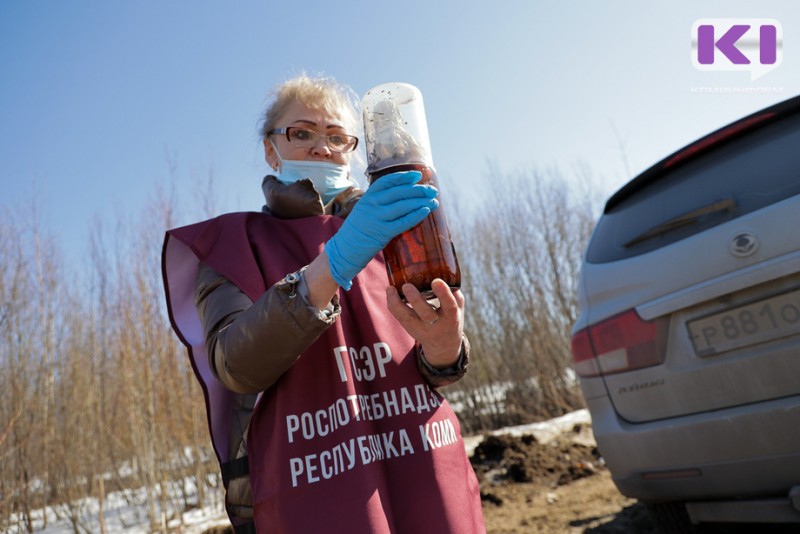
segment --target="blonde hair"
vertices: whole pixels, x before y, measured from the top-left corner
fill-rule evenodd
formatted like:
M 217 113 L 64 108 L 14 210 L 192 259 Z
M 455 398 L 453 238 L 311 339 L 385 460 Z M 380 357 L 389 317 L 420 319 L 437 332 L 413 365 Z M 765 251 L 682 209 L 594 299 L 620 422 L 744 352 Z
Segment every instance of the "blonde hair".
M 296 77 L 288 80 L 277 86 L 274 91 L 274 100 L 264 113 L 260 133 L 262 140 L 266 140 L 269 131 L 275 128 L 289 105 L 293 102 L 297 102 L 311 109 L 322 110 L 341 119 L 346 130 L 356 135 L 359 129 L 359 100 L 351 88 L 337 82 L 334 78 L 322 76 L 316 77 L 309 77 L 304 73 Z

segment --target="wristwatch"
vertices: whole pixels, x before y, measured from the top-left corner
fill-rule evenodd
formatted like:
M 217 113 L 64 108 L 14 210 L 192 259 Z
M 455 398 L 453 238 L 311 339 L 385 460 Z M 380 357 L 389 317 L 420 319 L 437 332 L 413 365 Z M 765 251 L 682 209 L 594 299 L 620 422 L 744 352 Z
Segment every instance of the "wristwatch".
M 431 375 L 432 376 L 444 378 L 459 376 L 463 375 L 466 371 L 466 366 L 467 362 L 465 357 L 466 353 L 465 339 L 462 335 L 462 343 L 458 359 L 452 366 L 445 368 L 437 368 L 432 366 L 425 357 L 422 347 L 420 345 L 418 352 L 420 362 Z

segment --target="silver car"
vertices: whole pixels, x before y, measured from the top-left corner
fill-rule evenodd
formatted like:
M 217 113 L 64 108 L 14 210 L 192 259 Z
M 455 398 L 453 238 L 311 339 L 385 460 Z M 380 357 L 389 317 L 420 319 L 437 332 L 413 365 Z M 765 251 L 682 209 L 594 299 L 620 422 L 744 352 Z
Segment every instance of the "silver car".
M 596 441 L 617 486 L 623 494 L 649 504 L 659 522 L 674 521 L 668 532 L 690 531 L 697 523 L 800 523 L 800 95 L 730 124 L 673 154 L 629 182 L 608 200 L 585 253 L 579 289 L 580 316 L 572 332 L 574 364 L 592 420 Z

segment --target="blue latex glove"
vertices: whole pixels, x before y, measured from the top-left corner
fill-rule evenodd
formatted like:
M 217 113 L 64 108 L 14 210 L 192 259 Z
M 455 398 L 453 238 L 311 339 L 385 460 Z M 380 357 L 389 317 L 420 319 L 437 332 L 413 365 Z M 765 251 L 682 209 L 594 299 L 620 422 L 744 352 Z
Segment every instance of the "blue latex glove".
M 437 191 L 433 186 L 417 184 L 423 175 L 417 171 L 405 171 L 385 175 L 374 182 L 363 195 L 338 231 L 325 245 L 332 276 L 338 285 L 347 290 L 351 287 L 353 278 L 385 247 L 392 238 L 418 224 L 432 211 L 438 208 Z

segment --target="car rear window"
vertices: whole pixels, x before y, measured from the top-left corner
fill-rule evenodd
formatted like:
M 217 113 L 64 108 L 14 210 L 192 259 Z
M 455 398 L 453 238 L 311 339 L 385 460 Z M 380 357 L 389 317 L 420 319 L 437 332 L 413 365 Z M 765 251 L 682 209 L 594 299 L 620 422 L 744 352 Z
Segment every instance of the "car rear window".
M 587 261 L 591 263 L 606 263 L 632 257 L 652 251 L 779 201 L 800 194 L 800 114 L 795 114 L 733 140 L 661 176 L 614 204 L 599 220 L 587 252 Z

